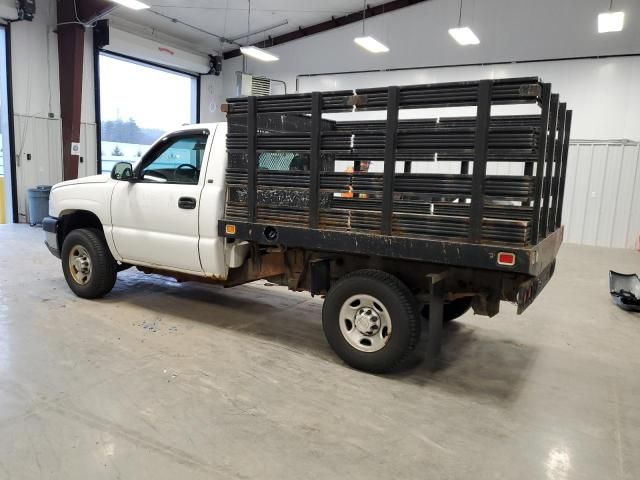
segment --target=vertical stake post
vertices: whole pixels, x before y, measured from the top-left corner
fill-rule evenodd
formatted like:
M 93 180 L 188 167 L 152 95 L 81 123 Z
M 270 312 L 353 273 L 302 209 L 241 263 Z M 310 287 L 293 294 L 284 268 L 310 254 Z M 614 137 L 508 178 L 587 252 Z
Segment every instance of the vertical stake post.
M 483 80 L 479 82 L 478 89 L 476 128 L 474 147 L 474 156 L 472 178 L 472 184 L 470 214 L 470 219 L 469 240 L 474 243 L 480 243 L 482 235 L 482 228 L 484 212 L 484 204 L 486 168 L 488 153 L 488 145 L 489 129 L 491 114 L 491 104 L 492 84 L 492 80 Z
M 247 189 L 248 215 L 248 221 L 252 223 L 256 221 L 257 203 L 257 171 L 258 167 L 257 156 L 257 98 L 254 96 L 249 96 L 247 100 L 248 104 L 247 117 L 247 157 L 248 179 Z
M 569 149 L 570 135 L 572 116 L 572 111 L 568 110 L 566 113 L 564 138 L 559 181 L 558 204 L 556 211 L 556 216 L 555 220 L 557 228 L 561 226 L 562 220 L 562 211 L 563 205 L 568 155 Z
M 395 172 L 398 126 L 398 120 L 400 89 L 396 86 L 388 87 L 387 116 L 384 158 L 384 171 L 383 186 L 381 235 L 390 235 L 392 231 L 393 199 Z
M 309 227 L 314 229 L 318 227 L 319 221 L 320 185 L 319 177 L 320 173 L 321 159 L 321 122 L 322 97 L 320 92 L 313 92 L 311 100 L 311 133 L 310 166 L 310 180 L 309 203 Z
M 559 94 L 552 94 L 550 106 L 549 137 L 547 141 L 547 149 L 545 161 L 545 168 L 543 182 L 542 199 L 539 226 L 539 231 L 538 240 L 546 237 L 548 232 L 548 224 L 549 206 L 551 190 L 552 172 L 556 149 L 557 136 L 558 130 L 559 98 Z M 535 238 L 532 240 L 537 243 L 537 239 Z
M 540 219 L 543 179 L 545 161 L 548 139 L 548 131 L 550 115 L 551 85 L 547 83 L 542 84 L 541 105 L 541 118 L 538 148 L 538 157 L 536 162 L 534 194 L 533 215 L 532 220 L 533 222 L 531 239 L 534 244 L 537 243 L 540 229 L 539 223 Z

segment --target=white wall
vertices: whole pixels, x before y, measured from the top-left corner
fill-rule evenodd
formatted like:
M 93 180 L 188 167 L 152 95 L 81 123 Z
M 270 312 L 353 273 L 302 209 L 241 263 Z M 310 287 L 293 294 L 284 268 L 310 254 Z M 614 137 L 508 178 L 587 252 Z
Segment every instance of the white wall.
M 640 138 L 640 115 L 634 106 L 640 103 L 640 57 L 636 57 L 560 62 L 544 62 L 449 68 L 433 68 L 397 71 L 384 71 L 393 68 L 471 64 L 603 55 L 640 54 L 640 2 L 633 0 L 615 1 L 615 7 L 626 11 L 626 27 L 623 32 L 604 35 L 597 33 L 596 24 L 597 13 L 608 7 L 600 0 L 489 0 L 464 2 L 463 24 L 470 24 L 481 40 L 480 46 L 461 47 L 449 37 L 447 30 L 457 22 L 457 2 L 446 0 L 432 0 L 367 20 L 367 32 L 390 46 L 390 53 L 374 55 L 353 44 L 353 38 L 361 33 L 362 24 L 355 24 L 271 48 L 280 58 L 279 62 L 266 63 L 248 60 L 248 72 L 285 80 L 290 91 L 295 91 L 297 75 L 368 70 L 379 71 L 359 74 L 300 77 L 300 91 L 325 90 L 373 86 L 535 75 L 552 84 L 574 110 L 574 138 Z M 226 96 L 235 96 L 235 72 L 243 67 L 241 56 L 225 62 L 223 67 Z
M 361 34 L 362 24 L 354 24 L 271 48 L 280 57 L 280 61 L 267 64 L 249 60 L 248 71 L 287 80 L 292 90 L 297 74 L 451 65 L 503 62 L 573 57 L 640 53 L 640 3 L 636 0 L 617 0 L 614 4 L 616 9 L 624 10 L 626 26 L 623 32 L 603 35 L 597 33 L 597 14 L 608 7 L 607 1 L 598 0 L 465 0 L 462 24 L 470 25 L 480 38 L 480 46 L 461 47 L 449 37 L 447 30 L 456 25 L 458 18 L 458 2 L 450 0 L 432 0 L 366 20 L 366 31 L 388 45 L 391 52 L 374 56 L 354 44 L 353 38 Z M 241 68 L 241 61 L 238 57 L 225 63 L 225 73 L 228 77 Z
M 22 222 L 27 220 L 27 189 L 42 184 L 50 185 L 62 180 L 62 164 L 58 50 L 56 27 L 56 0 L 39 0 L 34 22 L 16 22 L 11 25 L 11 43 L 13 96 L 17 176 L 16 174 L 19 217 Z M 207 72 L 208 59 L 205 55 L 195 54 L 173 46 L 165 41 L 156 41 L 119 30 L 112 35 L 113 50 L 177 68 L 182 68 L 197 73 Z M 83 161 L 79 166 L 79 176 L 96 174 L 96 131 L 92 29 L 86 29 L 85 40 L 80 142 Z M 201 110 L 203 121 L 213 121 L 211 108 L 216 109 L 222 98 L 221 78 L 205 76 L 202 82 Z M 15 18 L 15 5 L 13 0 L 0 0 L 0 17 Z
M 211 122 L 225 122 L 225 116 L 220 110 L 220 105 L 225 102 L 226 97 L 223 82 L 223 76 L 205 75 L 201 77 L 201 88 L 200 119 L 202 123 Z
M 367 20 L 367 32 L 389 46 L 391 53 L 372 55 L 353 44 L 353 38 L 361 34 L 362 25 L 351 25 L 272 48 L 280 58 L 279 62 L 265 63 L 249 60 L 247 72 L 285 80 L 290 91 L 295 91 L 297 82 L 300 91 L 352 89 L 379 86 L 523 76 L 538 76 L 550 83 L 573 111 L 572 139 L 640 139 L 640 56 L 524 63 L 492 63 L 575 57 L 640 54 L 640 2 L 619 0 L 614 5 L 626 13 L 626 27 L 623 32 L 603 35 L 597 33 L 596 18 L 609 5 L 597 0 L 484 0 L 480 2 L 466 1 L 462 24 L 470 25 L 482 41 L 479 46 L 461 47 L 449 37 L 447 30 L 457 23 L 457 1 L 433 0 Z M 576 191 L 576 201 L 567 200 L 564 217 L 570 242 L 633 248 L 640 229 L 640 210 L 634 207 L 640 182 L 635 175 L 638 158 L 633 156 L 636 147 L 626 147 L 624 161 L 618 161 L 617 152 L 623 151 L 619 144 L 594 148 L 594 157 L 582 162 L 589 142 L 572 146 L 567 183 L 567 197 Z M 242 68 L 242 58 L 227 60 L 223 66 L 225 96 L 235 96 L 235 72 Z M 513 164 L 488 165 L 489 174 L 520 174 L 523 166 Z M 415 166 L 417 171 L 458 171 L 459 165 L 442 162 Z M 583 227 L 594 222 L 616 227 L 605 232 Z M 358 114 L 360 118 L 383 118 L 381 111 Z M 510 112 L 532 112 L 532 106 L 512 108 Z M 473 109 L 456 109 L 455 115 L 473 114 Z M 403 117 L 420 116 L 421 112 L 400 112 Z M 496 113 L 507 113 L 504 107 L 494 107 Z M 447 114 L 439 109 L 428 116 Z M 594 172 L 592 177 L 585 177 L 585 172 Z M 442 67 L 466 64 L 475 66 Z M 616 212 L 611 211 L 612 205 L 618 205 Z M 381 169 L 375 162 L 371 169 Z M 362 72 L 341 74 L 332 72 Z M 434 67 L 410 69 L 406 67 Z
M 299 81 L 300 91 L 352 89 L 378 86 L 457 81 L 475 79 L 532 76 L 540 76 L 544 81 L 552 83 L 553 91 L 560 94 L 561 101 L 567 102 L 568 108 L 573 110 L 572 138 L 589 139 L 615 139 L 626 138 L 640 140 L 640 63 L 640 57 L 626 57 L 486 66 L 455 67 L 399 71 L 301 77 Z M 521 107 L 520 111 L 531 110 L 530 107 Z
M 87 29 L 85 33 L 84 56 L 82 90 L 81 119 L 80 142 L 80 162 L 78 168 L 78 176 L 81 177 L 97 174 L 97 146 L 95 108 L 94 73 L 93 44 L 93 33 L 91 29 Z
M 567 175 L 563 209 L 563 223 L 565 227 L 565 241 L 572 243 L 609 247 L 630 248 L 640 248 L 640 162 L 640 143 L 624 142 L 588 142 L 578 141 L 571 145 L 569 151 Z
M 55 0 L 39 0 L 34 22 L 16 22 L 11 25 L 12 88 L 14 115 L 17 195 L 20 221 L 27 221 L 27 189 L 39 185 L 50 185 L 63 180 L 59 83 L 58 40 L 55 30 L 57 20 Z M 84 57 L 81 139 L 83 162 L 78 168 L 81 176 L 95 173 L 95 127 L 93 77 L 92 33 L 89 29 L 85 34 L 85 53 Z M 7 18 L 15 18 L 15 6 L 12 0 L 0 0 L 0 13 Z
M 61 132 L 58 64 L 57 50 L 57 35 L 53 32 L 56 22 L 56 8 L 54 0 L 38 1 L 38 10 L 33 22 L 16 22 L 11 25 L 11 45 L 13 101 L 14 114 L 17 196 L 20 221 L 26 221 L 27 210 L 26 205 L 27 188 L 42 184 L 51 184 L 62 180 Z M 15 8 L 13 8 L 10 18 L 15 18 Z

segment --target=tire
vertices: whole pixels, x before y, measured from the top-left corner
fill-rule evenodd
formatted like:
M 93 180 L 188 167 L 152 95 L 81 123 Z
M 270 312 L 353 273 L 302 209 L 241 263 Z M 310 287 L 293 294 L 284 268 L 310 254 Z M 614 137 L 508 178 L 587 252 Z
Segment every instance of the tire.
M 61 253 L 62 265 L 65 278 L 71 290 L 78 296 L 82 298 L 91 299 L 102 297 L 111 291 L 115 283 L 117 275 L 117 264 L 108 248 L 102 231 L 95 229 L 78 229 L 70 232 L 64 240 Z
M 460 317 L 466 313 L 471 308 L 472 302 L 472 297 L 463 297 L 444 304 L 443 309 L 443 323 L 447 323 Z M 429 318 L 429 304 L 424 304 L 421 310 L 421 314 L 427 321 Z
M 419 341 L 421 332 L 421 322 L 416 301 L 407 286 L 394 276 L 378 270 L 359 270 L 345 276 L 330 288 L 324 303 L 322 313 L 323 329 L 328 342 L 336 354 L 345 362 L 354 368 L 373 373 L 383 373 L 398 369 L 405 365 Z

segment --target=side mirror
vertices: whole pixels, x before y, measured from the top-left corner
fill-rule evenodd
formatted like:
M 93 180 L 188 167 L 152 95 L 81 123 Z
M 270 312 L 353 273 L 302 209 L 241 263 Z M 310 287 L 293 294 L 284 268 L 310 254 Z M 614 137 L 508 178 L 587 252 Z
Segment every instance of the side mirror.
M 131 163 L 127 162 L 118 162 L 113 166 L 111 173 L 111 178 L 117 180 L 122 180 L 129 181 L 133 179 L 133 167 Z

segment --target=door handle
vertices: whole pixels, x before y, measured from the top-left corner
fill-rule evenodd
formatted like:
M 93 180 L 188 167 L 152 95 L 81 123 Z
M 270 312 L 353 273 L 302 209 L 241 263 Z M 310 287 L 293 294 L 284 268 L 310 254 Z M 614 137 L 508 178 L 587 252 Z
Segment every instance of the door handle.
M 196 207 L 196 199 L 191 197 L 180 197 L 178 203 L 178 207 L 182 209 L 195 209 Z

